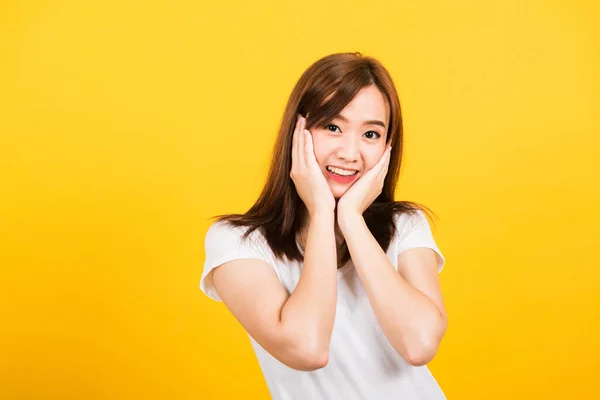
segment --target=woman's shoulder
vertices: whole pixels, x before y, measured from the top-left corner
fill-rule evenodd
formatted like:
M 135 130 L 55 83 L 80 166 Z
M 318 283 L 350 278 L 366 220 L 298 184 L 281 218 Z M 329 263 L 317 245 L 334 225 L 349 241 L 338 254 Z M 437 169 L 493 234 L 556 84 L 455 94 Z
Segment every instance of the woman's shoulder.
M 219 219 L 212 222 L 207 230 L 207 234 L 222 234 L 243 235 L 247 229 L 243 226 L 237 226 L 230 221 L 225 219 Z
M 404 227 L 411 227 L 417 224 L 420 224 L 427 221 L 427 217 L 425 212 L 418 209 L 412 210 L 405 210 L 394 213 L 394 220 L 397 229 Z
M 408 236 L 412 232 L 425 229 L 430 229 L 428 214 L 422 210 L 417 209 L 394 213 L 394 218 L 395 230 L 394 235 L 397 240 L 401 240 Z
M 206 241 L 221 241 L 238 245 L 243 245 L 263 250 L 266 241 L 260 229 L 252 229 L 252 227 L 244 225 L 238 225 L 226 219 L 219 219 L 215 221 L 208 227 L 206 235 Z

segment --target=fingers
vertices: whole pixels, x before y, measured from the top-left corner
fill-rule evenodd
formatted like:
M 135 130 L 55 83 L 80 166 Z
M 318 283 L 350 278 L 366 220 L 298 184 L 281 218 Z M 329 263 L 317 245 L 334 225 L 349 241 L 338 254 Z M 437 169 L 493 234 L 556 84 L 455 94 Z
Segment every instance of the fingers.
M 299 147 L 298 149 L 299 163 L 302 168 L 305 168 L 307 164 L 306 163 L 305 149 L 306 143 L 306 136 L 304 130 L 306 123 L 306 119 L 301 116 L 300 123 L 298 129 Z
M 310 165 L 308 164 L 313 160 L 317 161 L 316 160 L 314 153 L 314 144 L 312 139 L 312 135 L 309 130 L 305 129 L 303 129 L 303 135 L 302 135 L 305 141 L 304 156 L 306 165 Z
M 378 168 L 378 177 L 382 179 L 387 175 L 387 173 L 391 156 L 391 145 L 388 145 L 384 151 L 379 161 L 377 166 Z
M 390 164 L 390 159 L 392 151 L 392 147 L 388 145 L 383 152 L 383 153 L 377 162 L 372 168 L 375 172 L 375 176 L 381 180 L 383 180 L 387 174 L 388 169 Z
M 292 145 L 292 169 L 296 168 L 296 170 L 303 168 L 305 164 L 304 160 L 303 147 L 304 149 L 303 130 L 302 126 L 303 124 L 303 119 L 301 115 L 297 113 L 297 119 L 295 127 L 293 134 Z

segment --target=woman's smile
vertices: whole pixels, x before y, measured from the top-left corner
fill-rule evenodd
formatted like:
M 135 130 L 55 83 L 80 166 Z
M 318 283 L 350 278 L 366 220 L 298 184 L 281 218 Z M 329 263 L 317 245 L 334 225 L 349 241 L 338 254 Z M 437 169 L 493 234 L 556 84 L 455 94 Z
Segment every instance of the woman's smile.
M 347 170 L 343 170 L 336 168 L 326 167 L 327 177 L 335 182 L 345 184 L 353 182 L 358 176 L 358 171 L 354 170 L 354 172 Z M 343 171 L 343 174 L 339 173 Z

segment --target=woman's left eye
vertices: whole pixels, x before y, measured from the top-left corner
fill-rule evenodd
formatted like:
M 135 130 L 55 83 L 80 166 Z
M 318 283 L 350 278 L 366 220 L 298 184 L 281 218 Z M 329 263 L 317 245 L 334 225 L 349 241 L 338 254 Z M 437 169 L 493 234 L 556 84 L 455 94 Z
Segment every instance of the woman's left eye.
M 377 132 L 373 131 L 369 131 L 364 134 L 365 135 L 367 135 L 367 138 L 371 139 L 374 138 L 374 134 L 376 138 L 378 138 L 382 136 Z

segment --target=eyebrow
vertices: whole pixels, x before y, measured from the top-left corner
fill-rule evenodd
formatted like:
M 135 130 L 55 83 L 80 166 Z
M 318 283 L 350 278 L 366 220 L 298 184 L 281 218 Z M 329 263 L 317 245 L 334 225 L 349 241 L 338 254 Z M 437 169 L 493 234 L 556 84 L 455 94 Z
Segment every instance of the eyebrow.
M 368 120 L 363 122 L 363 125 L 378 125 L 384 128 L 385 128 L 385 123 L 379 120 Z M 347 123 L 348 121 L 348 119 L 341 115 L 338 115 L 334 118 L 339 119 Z

